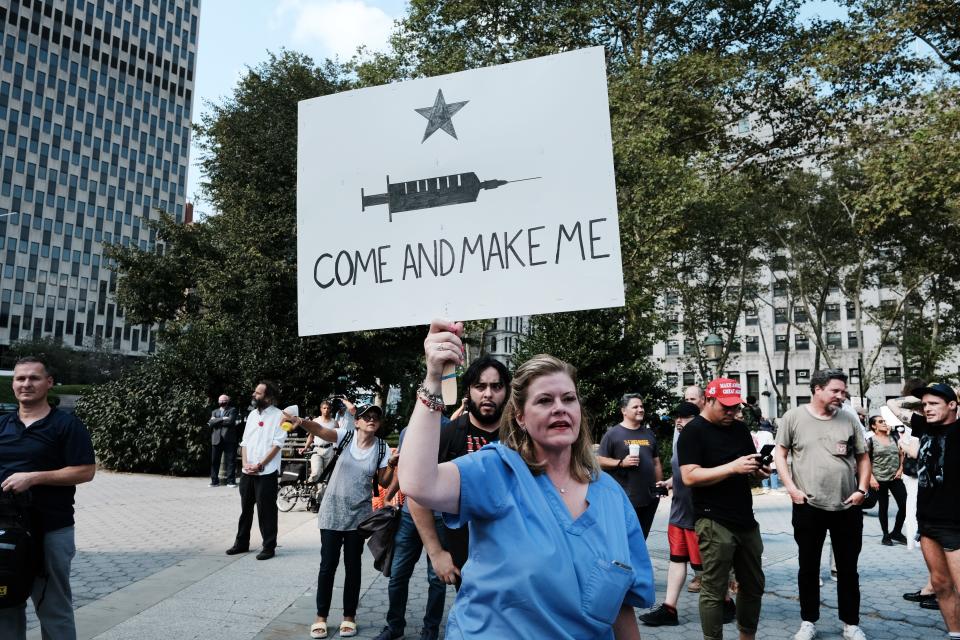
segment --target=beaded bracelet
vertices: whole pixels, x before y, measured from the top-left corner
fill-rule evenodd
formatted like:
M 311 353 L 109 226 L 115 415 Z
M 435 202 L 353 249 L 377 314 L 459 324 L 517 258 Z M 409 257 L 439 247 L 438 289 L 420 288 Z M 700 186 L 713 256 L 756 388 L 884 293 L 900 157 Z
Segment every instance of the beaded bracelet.
M 445 407 L 441 396 L 439 395 L 429 393 L 423 384 L 421 384 L 416 391 L 417 398 L 432 412 L 437 411 L 442 412 Z

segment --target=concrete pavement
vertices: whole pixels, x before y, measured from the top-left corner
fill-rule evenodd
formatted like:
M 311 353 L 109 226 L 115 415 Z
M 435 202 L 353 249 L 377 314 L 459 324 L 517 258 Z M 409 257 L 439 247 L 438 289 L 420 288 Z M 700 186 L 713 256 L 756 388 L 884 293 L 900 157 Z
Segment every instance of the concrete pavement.
M 314 515 L 299 509 L 281 515 L 278 557 L 261 563 L 253 557 L 259 538 L 254 525 L 252 553 L 231 557 L 224 554 L 234 535 L 240 505 L 235 489 L 206 487 L 207 480 L 99 472 L 92 483 L 79 487 L 77 498 L 77 551 L 73 580 L 79 632 L 82 640 L 170 639 L 281 640 L 306 637 L 315 612 L 316 571 L 319 565 L 319 538 Z M 901 593 L 918 589 L 927 578 L 920 550 L 881 546 L 877 518 L 867 516 L 861 557 L 862 625 L 868 638 L 917 640 L 944 636 L 940 614 L 901 600 Z M 799 605 L 796 592 L 796 550 L 792 537 L 789 500 L 782 494 L 754 496 L 765 544 L 764 563 L 767 580 L 759 638 L 790 639 L 799 625 Z M 386 580 L 373 569 L 371 557 L 365 554 L 358 638 L 373 638 L 383 625 L 387 605 Z M 647 640 L 700 638 L 696 595 L 683 592 L 679 601 L 681 626 L 640 629 Z M 667 567 L 666 518 L 670 507 L 666 501 L 660 507 L 648 545 L 656 568 L 657 598 L 662 600 Z M 820 638 L 840 638 L 840 625 L 836 617 L 836 589 L 825 560 Z M 407 637 L 417 638 L 426 598 L 425 562 L 421 561 L 411 582 Z M 330 618 L 332 630 L 341 619 L 341 568 Z M 41 637 L 34 620 L 29 638 Z M 726 626 L 727 637 L 736 637 L 734 625 Z M 448 609 L 456 593 L 448 589 Z

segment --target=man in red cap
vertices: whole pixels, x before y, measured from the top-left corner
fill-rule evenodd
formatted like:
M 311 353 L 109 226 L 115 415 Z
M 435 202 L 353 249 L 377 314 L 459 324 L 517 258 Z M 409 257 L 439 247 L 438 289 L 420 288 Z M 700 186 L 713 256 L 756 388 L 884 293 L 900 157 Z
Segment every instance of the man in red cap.
M 758 626 L 764 582 L 761 560 L 763 548 L 758 524 L 754 517 L 749 476 L 769 477 L 769 467 L 762 467 L 749 430 L 743 422 L 734 418 L 742 402 L 740 383 L 730 378 L 719 378 L 710 382 L 705 390 L 706 401 L 701 413 L 683 429 L 677 443 L 679 461 L 683 483 L 691 488 L 696 521 L 695 525 L 703 567 L 699 607 L 704 640 L 723 640 L 723 614 L 730 570 L 734 570 L 739 586 L 736 605 L 740 640 L 753 640 Z

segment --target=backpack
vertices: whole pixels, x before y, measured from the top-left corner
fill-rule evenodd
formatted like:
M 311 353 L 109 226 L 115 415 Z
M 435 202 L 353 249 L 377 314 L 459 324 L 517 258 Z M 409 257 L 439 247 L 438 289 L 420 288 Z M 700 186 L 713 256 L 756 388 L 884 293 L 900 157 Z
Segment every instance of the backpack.
M 0 500 L 0 609 L 19 606 L 25 603 L 31 593 L 34 579 L 38 573 L 39 563 L 38 555 L 41 548 L 30 527 L 27 507 L 18 503 L 17 496 Z

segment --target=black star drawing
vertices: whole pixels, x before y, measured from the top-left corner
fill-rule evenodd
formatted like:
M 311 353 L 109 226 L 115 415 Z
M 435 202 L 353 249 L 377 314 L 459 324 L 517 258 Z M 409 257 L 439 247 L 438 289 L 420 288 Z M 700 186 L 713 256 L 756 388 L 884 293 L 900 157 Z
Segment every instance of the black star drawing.
M 452 121 L 452 117 L 470 101 L 466 101 L 451 103 L 446 103 L 441 89 L 438 91 L 433 107 L 414 109 L 421 115 L 427 119 L 428 123 L 422 141 L 422 143 L 440 128 L 455 139 L 458 139 Z

